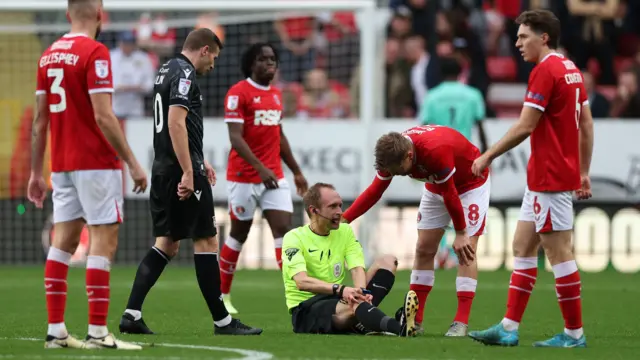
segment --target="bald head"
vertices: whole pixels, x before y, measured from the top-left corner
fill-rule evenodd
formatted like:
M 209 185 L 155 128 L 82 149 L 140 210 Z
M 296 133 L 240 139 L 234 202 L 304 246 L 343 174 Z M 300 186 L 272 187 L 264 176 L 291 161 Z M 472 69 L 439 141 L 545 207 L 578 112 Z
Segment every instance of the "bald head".
M 84 20 L 93 20 L 98 18 L 98 14 L 102 7 L 102 0 L 68 0 L 68 9 L 69 15 L 71 19 Z

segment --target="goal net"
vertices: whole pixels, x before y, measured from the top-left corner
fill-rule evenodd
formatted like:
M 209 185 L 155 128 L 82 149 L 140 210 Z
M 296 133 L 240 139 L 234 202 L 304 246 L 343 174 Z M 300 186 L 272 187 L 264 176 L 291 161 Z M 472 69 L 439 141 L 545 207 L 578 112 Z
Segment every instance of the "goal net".
M 283 91 L 285 131 L 310 183 L 319 181 L 335 183 L 347 203 L 372 180 L 371 139 L 367 125 L 376 116 L 376 78 L 376 36 L 384 31 L 375 25 L 375 0 L 297 0 L 187 1 L 105 0 L 107 15 L 99 38 L 112 52 L 112 66 L 116 91 L 114 95 L 114 112 L 121 119 L 128 139 L 136 155 L 150 172 L 152 154 L 152 103 L 150 94 L 158 66 L 178 53 L 187 34 L 197 27 L 209 27 L 222 39 L 224 46 L 213 73 L 198 79 L 204 98 L 206 156 L 218 171 L 219 184 L 215 187 L 216 219 L 222 243 L 229 230 L 225 177 L 228 143 L 226 126 L 222 120 L 225 92 L 241 78 L 240 59 L 243 51 L 252 43 L 269 42 L 278 48 L 281 64 L 274 84 Z M 65 15 L 67 0 L 25 1 L 0 4 L 0 110 L 3 118 L 0 141 L 0 263 L 34 263 L 42 260 L 55 228 L 51 224 L 52 205 L 49 200 L 44 210 L 37 209 L 26 200 L 26 187 L 29 175 L 30 130 L 33 116 L 36 64 L 43 51 L 70 28 Z M 148 204 L 148 193 L 140 197 L 127 191 L 124 211 L 126 220 L 121 228 L 120 248 L 116 258 L 117 263 L 138 263 L 153 242 Z M 239 263 L 240 267 L 257 268 L 275 268 L 273 237 L 260 212 L 256 211 L 253 227 Z M 294 227 L 308 221 L 298 196 L 294 195 Z M 368 255 L 377 251 L 367 247 L 367 226 L 355 225 Z M 82 263 L 88 240 L 86 232 L 75 260 Z M 190 249 L 183 248 L 177 261 L 191 261 Z M 358 133 L 352 133 L 348 124 L 361 123 Z M 355 143 L 359 154 L 349 153 Z M 118 87 L 130 87 L 119 92 Z

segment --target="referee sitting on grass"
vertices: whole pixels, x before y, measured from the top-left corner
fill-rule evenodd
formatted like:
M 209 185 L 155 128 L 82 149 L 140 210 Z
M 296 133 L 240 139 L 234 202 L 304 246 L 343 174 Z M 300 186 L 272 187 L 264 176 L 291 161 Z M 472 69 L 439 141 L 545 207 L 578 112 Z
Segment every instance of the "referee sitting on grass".
M 381 333 L 388 333 L 400 336 L 415 336 L 415 317 L 418 307 L 417 295 L 413 291 L 409 291 L 404 298 L 404 302 L 395 319 L 386 315 L 377 307 L 389 292 L 394 283 L 397 260 L 392 256 L 384 256 L 377 260 L 366 273 L 362 247 L 355 237 L 350 225 L 340 222 L 342 213 L 342 199 L 331 184 L 315 183 L 304 196 L 304 206 L 311 220 L 310 225 L 293 229 L 286 234 L 283 241 L 283 264 L 282 271 L 285 288 L 286 303 L 292 318 L 293 331 L 297 333 L 330 334 L 341 334 L 358 333 L 362 334 Z M 343 284 L 348 269 L 355 286 L 350 287 Z

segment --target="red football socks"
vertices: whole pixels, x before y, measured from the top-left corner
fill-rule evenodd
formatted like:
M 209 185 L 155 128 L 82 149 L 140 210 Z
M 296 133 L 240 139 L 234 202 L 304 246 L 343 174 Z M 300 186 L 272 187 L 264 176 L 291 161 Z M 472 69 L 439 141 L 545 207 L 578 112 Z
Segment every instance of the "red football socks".
M 456 289 L 457 293 L 458 303 L 457 311 L 455 316 L 454 321 L 463 323 L 468 324 L 473 301 L 475 295 L 477 284 L 477 280 L 472 278 L 466 277 L 457 277 L 456 282 Z
M 86 284 L 86 291 L 88 299 L 89 321 L 89 335 L 96 338 L 100 338 L 108 335 L 106 323 L 107 319 L 110 299 L 110 260 L 102 256 L 93 256 L 91 255 L 87 257 Z
M 67 279 L 69 264 L 72 254 L 68 253 L 56 248 L 51 247 L 46 260 L 44 276 L 46 295 L 46 301 L 48 316 L 48 324 L 64 324 L 64 319 L 67 295 Z M 55 336 L 57 334 L 49 334 Z
M 565 329 L 570 330 L 579 330 L 583 328 L 582 317 L 581 294 L 581 281 L 576 262 L 574 261 L 568 261 L 553 266 L 553 270 L 556 281 L 556 292 L 559 304 L 565 323 Z
M 512 273 L 509 287 L 506 313 L 505 318 L 515 324 L 515 329 L 511 328 L 506 330 L 516 330 L 518 325 L 521 321 L 537 279 L 537 257 L 529 258 L 515 258 L 514 270 Z
M 413 290 L 417 294 L 419 301 L 419 308 L 416 317 L 416 322 L 421 324 L 423 322 L 424 310 L 427 298 L 430 292 L 433 287 L 435 279 L 435 274 L 433 270 L 413 270 L 411 274 L 410 290 Z
M 221 283 L 221 294 L 229 294 L 233 279 L 237 263 L 243 244 L 232 237 L 228 237 L 220 253 L 219 259 Z

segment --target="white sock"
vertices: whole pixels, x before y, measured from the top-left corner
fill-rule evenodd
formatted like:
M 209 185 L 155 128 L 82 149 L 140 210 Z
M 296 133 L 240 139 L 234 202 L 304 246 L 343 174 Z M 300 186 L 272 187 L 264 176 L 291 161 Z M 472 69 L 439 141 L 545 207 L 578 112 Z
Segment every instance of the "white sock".
M 126 314 L 130 314 L 136 321 L 141 319 L 142 318 L 142 314 L 141 311 L 137 310 L 126 309 L 125 312 Z
M 91 337 L 96 338 L 103 338 L 107 336 L 109 334 L 107 326 L 93 325 L 89 325 L 88 328 L 88 333 Z
M 228 315 L 227 317 L 219 321 L 214 321 L 215 326 L 219 327 L 223 327 L 228 325 L 231 323 L 232 319 L 231 315 Z
M 52 324 L 48 324 L 48 329 L 47 334 L 53 336 L 57 338 L 64 338 L 69 335 L 64 322 L 62 323 Z
M 518 330 L 519 326 L 519 323 L 515 321 L 505 318 L 502 319 L 501 323 L 505 330 L 509 331 L 513 331 Z
M 583 335 L 584 333 L 583 328 L 575 329 L 566 329 L 565 327 L 564 331 L 567 335 L 577 340 L 578 339 L 580 339 Z

